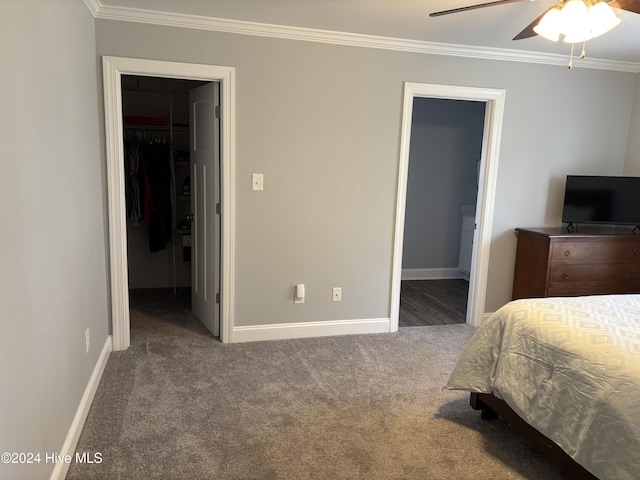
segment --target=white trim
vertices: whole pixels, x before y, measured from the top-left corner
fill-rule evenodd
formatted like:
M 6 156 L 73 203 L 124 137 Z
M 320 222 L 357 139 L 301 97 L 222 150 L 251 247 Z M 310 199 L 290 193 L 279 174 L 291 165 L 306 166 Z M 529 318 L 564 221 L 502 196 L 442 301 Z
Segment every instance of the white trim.
M 85 4 L 90 11 L 93 16 L 97 17 L 102 7 L 103 8 L 104 8 L 101 4 L 99 0 L 83 0 Z
M 107 164 L 109 233 L 113 338 L 113 350 L 123 350 L 129 347 L 130 341 L 127 266 L 126 227 L 125 208 L 122 133 L 121 75 L 128 74 L 211 81 L 219 81 L 221 85 L 221 108 L 223 112 L 221 123 L 221 268 L 221 310 L 220 314 L 221 332 L 220 340 L 224 343 L 233 342 L 234 301 L 235 215 L 235 68 L 229 67 L 104 56 L 103 61 L 103 70 Z
M 366 319 L 344 320 L 309 322 L 252 326 L 240 326 L 234 328 L 234 342 L 246 342 L 301 338 L 355 334 L 389 333 L 390 319 L 386 318 Z
M 521 50 L 441 43 L 326 30 L 279 25 L 159 11 L 125 7 L 101 5 L 99 0 L 84 0 L 96 18 L 212 31 L 275 38 L 399 51 L 470 58 L 519 62 L 561 66 L 567 68 L 569 55 L 552 54 Z M 575 62 L 573 67 L 639 73 L 640 63 L 585 58 Z M 98 3 L 97 14 L 93 11 Z
M 68 455 L 73 456 L 81 433 L 91 405 L 98 387 L 112 348 L 112 337 L 108 336 L 106 339 L 100 354 L 95 365 L 71 424 L 60 453 L 61 457 Z M 66 476 L 70 464 L 66 462 L 57 462 L 50 477 L 51 480 L 63 480 Z
M 390 323 L 390 331 L 397 331 L 399 322 L 400 292 L 402 272 L 402 257 L 410 144 L 414 97 L 436 98 L 479 101 L 485 101 L 486 105 L 478 198 L 476 217 L 477 226 L 474 239 L 467 311 L 467 323 L 477 326 L 481 324 L 484 313 L 492 226 L 501 134 L 506 91 L 502 90 L 459 86 L 425 84 L 406 82 L 404 92 L 402 127 L 398 178 L 393 255 L 393 265 L 391 289 Z
M 113 344 L 114 350 L 124 350 L 130 345 L 129 304 L 128 291 L 127 258 L 124 181 L 123 164 L 122 123 L 121 119 L 122 115 L 120 72 L 106 56 L 103 60 L 103 68 L 105 123 L 105 135 L 107 167 L 109 234 L 112 328 Z
M 432 280 L 465 278 L 464 273 L 459 270 L 459 268 L 456 267 L 452 268 L 426 268 L 402 269 L 401 278 L 403 280 Z

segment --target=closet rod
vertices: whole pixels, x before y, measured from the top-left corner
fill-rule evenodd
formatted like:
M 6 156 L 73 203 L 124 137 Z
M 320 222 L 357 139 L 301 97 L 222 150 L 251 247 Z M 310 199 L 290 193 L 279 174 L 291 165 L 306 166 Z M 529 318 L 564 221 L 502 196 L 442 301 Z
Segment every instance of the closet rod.
M 127 130 L 137 130 L 156 131 L 170 132 L 170 127 L 168 126 L 162 126 L 140 125 L 124 125 L 124 129 Z

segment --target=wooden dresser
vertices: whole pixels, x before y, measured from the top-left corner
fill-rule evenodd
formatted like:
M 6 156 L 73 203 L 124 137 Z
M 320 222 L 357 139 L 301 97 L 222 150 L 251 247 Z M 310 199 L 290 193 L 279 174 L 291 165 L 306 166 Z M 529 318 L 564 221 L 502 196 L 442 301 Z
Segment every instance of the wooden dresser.
M 622 293 L 640 293 L 640 234 L 633 234 L 631 229 L 612 229 L 582 228 L 578 231 L 571 233 L 564 228 L 523 229 L 516 228 L 517 248 L 512 299 L 539 297 L 570 296 Z

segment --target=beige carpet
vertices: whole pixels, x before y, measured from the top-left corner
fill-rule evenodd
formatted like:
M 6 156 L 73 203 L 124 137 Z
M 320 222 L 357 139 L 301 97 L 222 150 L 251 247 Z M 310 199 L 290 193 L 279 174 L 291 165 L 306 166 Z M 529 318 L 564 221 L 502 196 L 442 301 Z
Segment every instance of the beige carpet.
M 500 421 L 484 421 L 468 405 L 468 393 L 441 391 L 461 350 L 475 330 L 467 325 L 402 328 L 399 333 L 332 337 L 225 345 L 220 344 L 177 302 L 168 297 L 162 302 L 142 301 L 132 313 L 132 345 L 128 351 L 112 353 L 78 444 L 77 452 L 101 452 L 102 464 L 72 464 L 67 479 L 494 479 L 564 479 L 550 463 Z

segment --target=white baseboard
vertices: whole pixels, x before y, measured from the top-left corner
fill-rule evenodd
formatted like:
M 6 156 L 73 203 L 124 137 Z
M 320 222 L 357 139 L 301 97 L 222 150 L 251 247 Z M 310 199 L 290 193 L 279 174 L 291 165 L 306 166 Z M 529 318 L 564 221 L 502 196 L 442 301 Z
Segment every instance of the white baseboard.
M 464 274 L 456 267 L 449 267 L 447 268 L 426 268 L 402 269 L 401 280 L 429 280 L 452 279 L 464 278 Z
M 283 324 L 275 324 L 255 326 L 244 326 L 234 327 L 232 342 L 236 343 L 257 341 L 314 337 L 353 334 L 380 333 L 388 333 L 390 329 L 390 318 L 385 318 L 372 319 L 341 320 L 320 322 L 306 322 Z
M 60 452 L 60 456 L 70 455 L 73 458 L 76 447 L 90 408 L 112 348 L 112 337 L 108 336 L 105 342 L 84 392 L 62 448 Z M 66 462 L 57 462 L 51 475 L 50 480 L 63 480 L 66 476 L 70 464 Z

